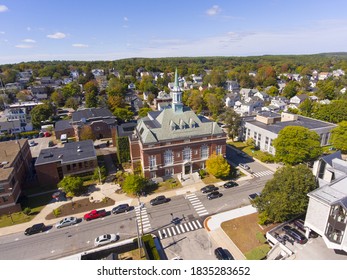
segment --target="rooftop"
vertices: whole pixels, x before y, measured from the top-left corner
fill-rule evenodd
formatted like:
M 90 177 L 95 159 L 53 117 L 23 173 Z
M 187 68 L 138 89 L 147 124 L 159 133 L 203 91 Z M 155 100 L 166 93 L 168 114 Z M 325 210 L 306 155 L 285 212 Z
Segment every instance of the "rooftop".
M 41 151 L 36 161 L 35 166 L 50 163 L 59 162 L 62 164 L 66 164 L 75 162 L 79 162 L 83 160 L 96 159 L 96 153 L 93 142 L 92 140 L 84 140 L 86 141 L 72 142 L 65 143 L 64 147 L 60 148 L 55 147 L 41 150 Z
M 25 139 L 22 139 L 18 140 L 14 140 L 10 141 L 0 142 L 0 163 L 3 167 L 0 168 L 0 180 L 7 180 L 13 169 L 12 164 L 15 159 L 19 153 L 20 152 L 20 148 L 24 145 L 27 140 Z
M 297 120 L 279 121 L 272 124 L 266 124 L 262 122 L 256 120 L 255 117 L 251 118 L 248 118 L 244 121 L 247 123 L 251 123 L 251 124 L 268 131 L 278 134 L 280 130 L 288 126 L 301 126 L 309 129 L 310 130 L 314 130 L 322 128 L 333 128 L 337 125 L 330 123 L 310 118 L 305 117 L 298 115 Z M 276 115 L 281 118 L 281 115 L 273 112 L 261 112 L 262 116 L 274 118 Z
M 74 122 L 78 122 L 83 120 L 88 121 L 90 121 L 94 119 L 98 119 L 103 118 L 103 119 L 112 118 L 116 118 L 111 112 L 109 109 L 103 108 L 87 108 L 89 109 L 78 110 L 72 113 L 72 121 Z

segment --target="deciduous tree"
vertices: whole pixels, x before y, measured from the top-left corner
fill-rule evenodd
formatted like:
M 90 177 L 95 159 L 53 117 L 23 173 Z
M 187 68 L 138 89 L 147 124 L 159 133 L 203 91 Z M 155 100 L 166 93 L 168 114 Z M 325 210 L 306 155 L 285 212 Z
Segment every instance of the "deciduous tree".
M 226 159 L 221 155 L 216 155 L 215 153 L 211 155 L 209 159 L 206 160 L 206 171 L 217 178 L 221 178 L 226 177 L 230 174 L 230 166 Z
M 68 196 L 73 196 L 81 194 L 83 191 L 83 182 L 81 178 L 72 176 L 68 175 L 70 176 L 65 176 L 58 184 L 58 188 L 62 189 Z
M 258 197 L 251 203 L 258 209 L 260 222 L 262 224 L 272 222 L 283 222 L 295 217 L 306 212 L 309 198 L 308 198 L 307 194 L 317 188 L 318 184 L 310 169 L 304 165 L 298 165 L 294 167 L 286 166 L 276 171 L 273 178 L 267 182 L 259 197 Z
M 308 129 L 304 127 L 298 126 L 287 126 L 280 131 L 277 138 L 273 142 L 274 147 L 276 150 L 276 155 L 275 153 L 276 160 L 287 164 L 294 165 L 300 163 L 307 162 L 316 159 L 322 153 L 322 149 L 320 145 L 320 140 L 319 135 L 315 132 Z
M 347 121 L 341 121 L 343 122 L 339 123 L 337 127 L 332 130 L 331 135 L 331 139 L 330 141 L 333 146 L 337 149 L 342 151 L 343 152 L 347 152 Z

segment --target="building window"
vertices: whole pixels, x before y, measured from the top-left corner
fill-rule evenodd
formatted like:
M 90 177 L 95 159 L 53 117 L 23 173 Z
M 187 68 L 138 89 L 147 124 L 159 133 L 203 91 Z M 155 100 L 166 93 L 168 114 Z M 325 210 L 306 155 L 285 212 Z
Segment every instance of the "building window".
M 168 176 L 174 175 L 174 168 L 166 168 L 165 171 L 165 175 Z
M 11 182 L 11 186 L 14 187 L 16 183 L 16 181 L 15 177 L 12 177 Z
M 8 196 L 4 196 L 2 197 L 3 201 L 3 202 L 7 202 L 8 200 Z
M 154 168 L 156 165 L 156 159 L 155 155 L 151 155 L 150 157 L 149 155 L 149 166 L 150 168 Z
M 257 132 L 254 132 L 254 140 L 257 140 Z
M 191 149 L 189 148 L 185 148 L 183 151 L 183 160 L 186 161 L 190 161 L 191 159 Z
M 172 150 L 168 150 L 164 152 L 164 165 L 169 165 L 173 164 L 173 154 Z
M 70 171 L 71 170 L 71 166 L 69 165 L 67 165 L 67 171 Z
M 201 162 L 203 163 L 200 163 L 200 169 L 205 169 L 205 162 Z
M 5 187 L 1 185 L 0 186 L 0 193 L 4 192 L 5 191 Z
M 78 163 L 79 167 L 79 169 L 82 169 L 82 162 Z
M 207 145 L 203 145 L 201 148 L 201 159 L 207 159 L 209 156 L 209 149 Z
M 216 155 L 218 155 L 222 154 L 222 146 L 220 145 L 219 144 L 216 148 Z
M 156 172 L 155 171 L 151 171 L 150 173 L 150 177 L 151 179 L 156 178 Z

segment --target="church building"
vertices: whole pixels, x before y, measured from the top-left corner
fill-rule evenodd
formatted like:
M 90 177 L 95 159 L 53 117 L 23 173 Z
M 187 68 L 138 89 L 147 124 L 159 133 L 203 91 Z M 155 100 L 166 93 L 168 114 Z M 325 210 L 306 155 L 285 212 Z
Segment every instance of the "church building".
M 141 166 L 141 170 L 146 178 L 153 179 L 159 177 L 167 178 L 177 175 L 185 177 L 200 169 L 204 169 L 206 161 L 213 153 L 225 155 L 226 147 L 226 134 L 216 122 L 211 121 L 204 117 L 196 114 L 188 107 L 184 106 L 182 102 L 182 91 L 178 82 L 178 75 L 176 68 L 174 86 L 170 94 L 172 98 L 171 104 L 159 111 L 150 111 L 146 117 L 139 119 L 133 135 L 129 137 L 130 143 L 131 157 L 133 168 Z

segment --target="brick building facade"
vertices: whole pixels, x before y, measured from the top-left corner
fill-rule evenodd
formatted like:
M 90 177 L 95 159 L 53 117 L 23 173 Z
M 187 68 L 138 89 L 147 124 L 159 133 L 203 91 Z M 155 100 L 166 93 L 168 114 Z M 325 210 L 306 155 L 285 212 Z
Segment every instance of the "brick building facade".
M 31 171 L 32 158 L 27 139 L 20 139 L 22 140 L 0 142 L 0 180 L 0 215 L 21 211 L 21 207 L 18 201 L 25 183 L 26 179 L 30 177 Z
M 175 84 L 171 92 L 172 100 L 172 104 L 161 111 L 149 112 L 147 116 L 139 120 L 133 135 L 129 137 L 130 141 L 131 158 L 134 169 L 140 163 L 143 174 L 146 178 L 166 177 L 167 178 L 176 175 L 186 176 L 200 169 L 204 169 L 206 160 L 214 153 L 225 155 L 226 149 L 226 135 L 216 122 L 213 122 L 201 116 L 197 116 L 190 108 L 183 106 L 182 99 L 182 92 L 178 83 L 177 70 L 175 76 Z
M 98 167 L 96 152 L 92 140 L 85 140 L 87 141 L 73 142 L 66 143 L 63 148 L 56 148 L 42 149 L 36 161 L 35 166 L 38 179 L 41 186 L 46 185 L 57 185 L 66 175 L 77 175 L 81 176 L 91 174 L 93 174 L 94 170 Z

